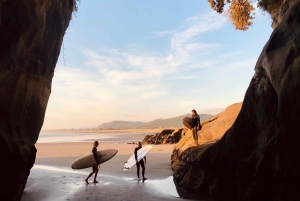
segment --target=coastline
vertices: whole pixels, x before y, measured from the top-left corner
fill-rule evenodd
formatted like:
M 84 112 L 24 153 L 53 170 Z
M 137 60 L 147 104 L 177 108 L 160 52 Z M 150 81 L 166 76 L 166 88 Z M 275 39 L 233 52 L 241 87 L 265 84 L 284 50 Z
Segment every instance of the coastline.
M 119 149 L 117 155 L 110 160 L 100 165 L 100 169 L 97 178 L 99 183 L 95 184 L 91 183 L 87 185 L 84 180 L 91 171 L 91 168 L 80 170 L 72 170 L 70 166 L 77 159 L 91 152 L 92 146 L 92 142 L 74 142 L 52 143 L 36 143 L 37 153 L 35 164 L 31 171 L 28 181 L 21 199 L 22 201 L 43 200 L 47 201 L 54 200 L 156 200 L 178 200 L 178 198 L 173 197 L 162 191 L 154 182 L 169 178 L 173 173 L 171 169 L 171 162 L 170 158 L 174 145 L 154 145 L 147 157 L 146 170 L 145 176 L 149 179 L 144 182 L 138 182 L 136 179 L 136 166 L 127 171 L 122 170 L 124 163 L 133 153 L 135 146 L 134 144 L 120 143 L 116 138 L 115 142 L 108 143 L 104 142 L 99 145 L 98 150 L 113 148 Z M 122 135 L 122 138 L 126 138 L 126 135 Z
M 71 133 L 69 132 L 76 133 L 157 133 L 165 129 L 179 129 L 177 128 L 155 128 L 153 129 L 129 129 L 111 130 L 112 129 L 104 130 L 97 130 L 85 129 L 81 130 L 63 129 L 45 130 L 41 130 L 40 133 Z

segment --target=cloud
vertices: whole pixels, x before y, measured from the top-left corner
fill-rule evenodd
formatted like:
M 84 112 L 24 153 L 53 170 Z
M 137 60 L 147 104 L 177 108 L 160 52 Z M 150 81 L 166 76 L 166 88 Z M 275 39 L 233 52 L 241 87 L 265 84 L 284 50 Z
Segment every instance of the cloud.
M 191 45 L 200 47 L 204 46 L 199 43 L 192 43 L 192 39 L 201 34 L 206 32 L 215 30 L 221 28 L 226 22 L 225 18 L 222 17 L 213 12 L 211 12 L 199 17 L 194 17 L 192 18 L 196 20 L 189 20 L 187 24 L 183 25 L 179 30 L 175 31 L 175 32 L 171 40 L 171 47 L 176 50 L 180 51 L 186 47 L 187 45 Z M 195 49 L 193 50 L 197 50 L 199 49 Z
M 174 33 L 174 30 L 165 30 L 167 31 L 153 32 L 156 36 L 160 37 L 167 36 L 168 36 Z
M 199 19 L 198 16 L 192 16 L 194 17 L 190 17 L 185 20 L 187 21 L 195 21 Z
M 208 109 L 204 109 L 204 110 L 200 112 L 206 114 L 210 114 L 214 115 L 224 111 L 226 109 L 224 108 L 206 108 Z
M 227 58 L 231 58 L 236 57 L 241 53 L 239 52 L 230 52 L 232 53 L 227 53 L 219 55 L 219 58 L 223 58 L 221 59 Z
M 207 14 L 190 18 L 186 20 L 188 23 L 173 31 L 156 32 L 156 34 L 168 34 L 172 33 L 170 40 L 170 51 L 166 54 L 159 54 L 156 52 L 141 52 L 135 49 L 131 46 L 130 50 L 101 49 L 97 50 L 93 50 L 86 48 L 82 48 L 86 59 L 85 65 L 97 69 L 100 77 L 105 80 L 105 82 L 128 90 L 132 87 L 138 92 L 140 92 L 142 98 L 145 93 L 150 94 L 154 97 L 164 94 L 168 87 L 167 85 L 163 84 L 164 79 L 169 76 L 177 76 L 182 73 L 189 71 L 195 68 L 200 68 L 212 66 L 215 62 L 207 59 L 205 57 L 217 49 L 221 47 L 219 44 L 211 44 L 195 42 L 197 37 L 206 32 L 221 28 L 225 21 L 222 17 L 212 12 Z
M 171 31 L 153 32 L 159 36 L 168 36 L 170 51 L 162 53 L 158 51 L 140 51 L 135 44 L 131 42 L 126 49 L 101 48 L 93 49 L 86 47 L 81 48 L 82 54 L 84 58 L 83 66 L 72 67 L 60 66 L 56 68 L 55 75 L 53 81 L 53 90 L 49 104 L 44 128 L 54 128 L 50 125 L 56 125 L 55 128 L 93 127 L 102 122 L 112 121 L 120 116 L 129 115 L 126 120 L 137 120 L 136 117 L 139 116 L 141 121 L 145 121 L 160 117 L 167 113 L 168 107 L 179 108 L 190 111 L 196 105 L 201 105 L 202 103 L 198 101 L 175 101 L 171 104 L 169 98 L 174 96 L 172 91 L 177 88 L 180 81 L 188 81 L 198 77 L 193 73 L 198 69 L 209 68 L 216 64 L 217 60 L 211 55 L 216 51 L 223 47 L 219 44 L 214 44 L 206 43 L 201 40 L 201 35 L 220 28 L 227 22 L 223 17 L 213 12 L 188 18 L 184 21 L 183 25 Z M 147 116 L 140 115 L 140 111 L 149 115 Z M 166 100 L 164 104 L 162 100 Z
M 168 80 L 191 80 L 195 78 L 197 78 L 197 76 L 193 75 L 187 76 L 181 75 L 183 76 L 178 75 L 178 76 L 169 77 Z
M 249 59 L 248 59 L 240 61 L 233 62 L 228 64 L 224 65 L 224 69 L 225 68 L 229 70 L 233 70 L 237 68 L 254 68 L 255 64 L 257 60 L 257 58 L 251 58 Z

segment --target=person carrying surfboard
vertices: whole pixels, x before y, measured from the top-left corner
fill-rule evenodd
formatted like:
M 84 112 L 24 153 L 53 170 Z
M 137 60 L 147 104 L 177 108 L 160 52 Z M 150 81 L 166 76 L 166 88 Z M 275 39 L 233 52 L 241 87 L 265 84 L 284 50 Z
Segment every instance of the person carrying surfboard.
M 142 159 L 139 161 L 138 160 L 138 150 L 142 148 L 142 146 L 141 142 L 137 142 L 136 144 L 137 146 L 134 151 L 135 157 L 136 162 L 137 170 L 138 181 L 142 180 L 140 178 L 140 166 L 142 167 L 142 171 L 143 181 L 144 181 L 148 178 L 145 178 L 145 168 L 146 160 L 146 156 Z M 145 164 L 144 162 L 145 159 Z
M 100 142 L 96 141 L 93 143 L 93 147 L 92 151 L 94 158 L 97 163 L 97 165 L 95 165 L 92 167 L 92 171 L 89 175 L 85 180 L 88 185 L 88 179 L 94 174 L 95 174 L 93 183 L 99 183 L 96 179 L 98 171 L 100 167 L 100 164 L 98 162 L 97 155 L 96 151 L 97 153 L 97 148 L 99 144 L 99 143 Z
M 192 112 L 192 127 L 194 142 L 197 146 L 198 144 L 198 136 L 197 132 L 199 129 L 200 131 L 202 127 L 200 123 L 200 117 L 197 113 L 195 109 L 193 109 Z

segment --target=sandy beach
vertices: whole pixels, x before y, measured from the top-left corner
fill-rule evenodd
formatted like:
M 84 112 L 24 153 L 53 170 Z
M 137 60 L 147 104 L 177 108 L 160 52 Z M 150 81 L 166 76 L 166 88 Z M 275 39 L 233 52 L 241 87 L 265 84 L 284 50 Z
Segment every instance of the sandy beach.
M 113 158 L 105 163 L 101 164 L 97 179 L 100 182 L 96 184 L 91 183 L 87 185 L 84 180 L 91 171 L 91 168 L 80 170 L 72 170 L 70 166 L 74 161 L 80 157 L 90 153 L 92 148 L 92 142 L 67 142 L 45 143 L 37 143 L 37 156 L 35 164 L 31 171 L 30 175 L 21 200 L 24 201 L 43 200 L 47 201 L 58 200 L 177 200 L 175 187 L 172 181 L 172 174 L 170 162 L 171 153 L 174 145 L 154 145 L 147 157 L 146 172 L 145 176 L 149 179 L 144 182 L 138 182 L 136 179 L 136 166 L 127 171 L 122 170 L 124 163 L 131 156 L 136 145 L 132 144 L 122 143 L 128 136 L 123 134 L 111 139 L 112 142 L 99 141 L 100 143 L 98 150 L 111 148 L 118 149 L 117 155 Z M 92 182 L 92 177 L 89 181 Z

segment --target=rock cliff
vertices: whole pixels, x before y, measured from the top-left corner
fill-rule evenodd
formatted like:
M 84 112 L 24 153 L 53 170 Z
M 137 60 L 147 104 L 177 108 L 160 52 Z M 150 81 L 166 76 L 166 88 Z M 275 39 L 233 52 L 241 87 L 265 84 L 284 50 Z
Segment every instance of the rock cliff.
M 180 164 L 174 166 L 174 182 L 183 196 L 199 196 L 210 197 L 216 200 L 284 200 L 295 201 L 300 199 L 300 151 L 299 147 L 300 137 L 300 126 L 299 122 L 300 106 L 300 16 L 300 0 L 292 1 L 282 18 L 262 51 L 255 67 L 255 73 L 246 92 L 241 110 L 235 122 L 222 138 L 216 142 L 188 148 L 182 151 L 179 157 Z
M 39 133 L 43 123 L 45 111 L 51 90 L 51 83 L 63 38 L 65 31 L 68 26 L 76 0 L 1 0 L 0 5 L 0 113 L 0 158 L 1 162 L 0 171 L 1 185 L 0 200 L 19 200 L 21 196 L 26 183 L 29 172 L 35 160 L 36 149 L 34 145 L 38 138 Z
M 241 109 L 242 103 L 236 103 L 228 107 L 227 107 L 225 111 L 220 113 L 212 118 L 210 121 L 201 122 L 202 128 L 198 133 L 198 142 L 201 147 L 205 144 L 210 144 L 220 139 L 224 134 L 232 125 L 236 119 Z M 182 136 L 181 140 L 177 143 L 173 149 L 172 157 L 172 169 L 174 170 L 178 169 L 181 162 L 180 157 L 182 152 L 183 152 L 190 147 L 194 147 L 195 146 L 193 137 L 192 130 L 186 129 Z

